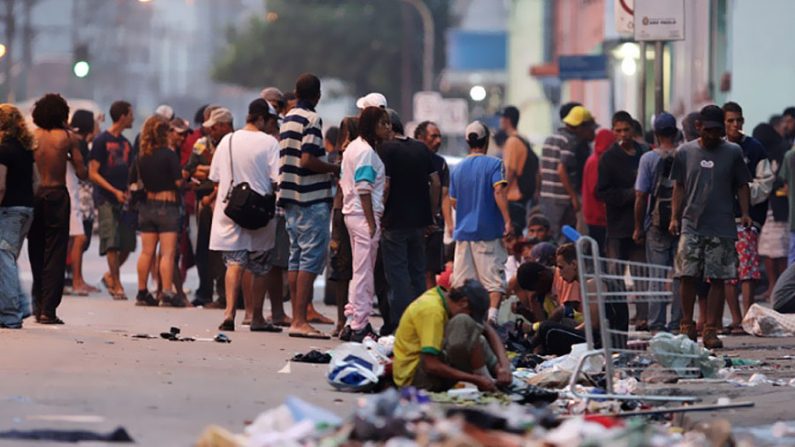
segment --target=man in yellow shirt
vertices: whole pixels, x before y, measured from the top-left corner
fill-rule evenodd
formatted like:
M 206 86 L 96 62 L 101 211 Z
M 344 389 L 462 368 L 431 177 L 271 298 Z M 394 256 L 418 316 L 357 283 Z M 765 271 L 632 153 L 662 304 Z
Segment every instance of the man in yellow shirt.
M 480 390 L 493 391 L 498 386 L 509 385 L 512 380 L 511 367 L 499 336 L 490 325 L 484 324 L 489 304 L 488 292 L 477 280 L 466 280 L 463 285 L 448 292 L 439 287 L 427 291 L 410 305 L 403 314 L 396 332 L 393 369 L 394 382 L 400 387 L 412 386 L 433 391 L 444 391 L 460 381 L 476 384 Z

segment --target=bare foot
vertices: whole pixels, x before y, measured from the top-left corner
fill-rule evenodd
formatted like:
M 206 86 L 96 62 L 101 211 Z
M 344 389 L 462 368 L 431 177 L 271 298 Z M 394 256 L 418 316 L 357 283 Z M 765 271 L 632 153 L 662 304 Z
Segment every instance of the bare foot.
M 307 320 L 311 323 L 329 325 L 334 324 L 334 321 L 316 311 L 312 312 L 311 310 L 307 312 Z
M 269 320 L 275 325 L 283 327 L 290 327 L 292 323 L 292 319 L 289 316 L 285 315 L 280 316 L 275 318 L 271 315 L 270 317 L 269 315 Z
M 344 323 L 337 323 L 334 329 L 331 334 L 333 338 L 334 337 L 338 337 L 344 328 Z

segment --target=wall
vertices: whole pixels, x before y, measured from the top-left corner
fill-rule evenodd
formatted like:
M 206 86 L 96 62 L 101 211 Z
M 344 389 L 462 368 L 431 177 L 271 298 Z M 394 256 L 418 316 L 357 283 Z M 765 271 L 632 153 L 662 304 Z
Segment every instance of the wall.
M 789 0 L 734 0 L 729 8 L 730 16 L 728 21 L 730 28 L 732 46 L 730 52 L 732 79 L 732 88 L 728 96 L 743 107 L 747 124 L 745 130 L 749 133 L 758 122 L 765 121 L 774 113 L 781 113 L 784 108 L 795 104 L 795 46 L 792 41 L 793 25 L 795 18 L 795 1 Z
M 507 63 L 508 80 L 506 90 L 505 103 L 515 105 L 520 111 L 522 117 L 519 124 L 519 131 L 535 143 L 541 143 L 552 129 L 551 108 L 545 96 L 540 82 L 529 75 L 530 66 L 543 63 L 543 8 L 544 0 L 511 0 L 508 24 L 508 54 Z M 537 149 L 541 146 L 536 144 Z

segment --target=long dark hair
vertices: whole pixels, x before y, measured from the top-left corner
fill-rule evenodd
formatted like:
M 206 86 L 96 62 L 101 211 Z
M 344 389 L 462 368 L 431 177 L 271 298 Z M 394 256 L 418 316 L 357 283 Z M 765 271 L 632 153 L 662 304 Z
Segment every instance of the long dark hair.
M 382 119 L 389 119 L 385 110 L 379 107 L 366 107 L 363 111 L 359 119 L 359 135 L 374 148 L 380 141 L 377 135 L 377 127 Z
M 343 149 L 342 146 L 347 139 L 348 142 L 352 141 L 358 137 L 358 119 L 355 117 L 344 117 L 339 126 L 340 131 L 335 146 L 335 152 L 341 153 Z

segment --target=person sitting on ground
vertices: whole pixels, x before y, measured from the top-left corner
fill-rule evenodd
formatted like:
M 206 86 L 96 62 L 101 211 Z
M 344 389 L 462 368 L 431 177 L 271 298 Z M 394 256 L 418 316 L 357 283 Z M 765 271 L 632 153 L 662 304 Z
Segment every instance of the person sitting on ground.
M 553 318 L 559 322 L 564 312 L 556 312 L 558 305 L 557 297 L 553 290 L 554 270 L 540 263 L 532 261 L 521 264 L 516 275 L 509 283 L 509 289 L 515 291 L 519 300 L 512 307 L 512 312 L 523 317 L 533 324 Z
M 536 354 L 543 355 L 564 355 L 570 353 L 572 345 L 586 342 L 585 323 L 579 323 L 575 328 L 552 320 L 548 320 L 541 323 L 531 342 L 531 347 Z M 557 256 L 557 262 L 560 275 L 565 282 L 572 283 L 577 280 L 579 275 L 575 244 L 565 244 L 558 249 Z M 605 303 L 605 318 L 611 330 L 627 332 L 629 324 L 629 315 L 627 303 L 616 299 L 612 299 Z M 593 299 L 589 304 L 587 311 L 589 312 L 593 333 L 594 342 L 597 347 L 602 345 L 599 333 L 600 318 L 597 300 Z M 589 294 L 595 294 L 597 286 L 596 279 L 589 279 L 586 285 Z M 625 336 L 616 333 L 612 341 L 614 346 L 622 346 L 625 342 Z M 604 282 L 604 288 L 609 291 L 620 289 L 620 285 Z
M 530 216 L 527 228 L 527 238 L 530 240 L 535 240 L 539 242 L 551 242 L 552 236 L 549 220 L 544 215 L 539 213 Z
M 780 276 L 772 288 L 771 300 L 774 310 L 781 313 L 795 313 L 795 264 L 791 264 Z
M 394 347 L 393 373 L 395 384 L 399 387 L 411 386 L 432 391 L 445 391 L 460 381 L 473 383 L 482 391 L 494 391 L 496 387 L 510 384 L 512 380 L 511 368 L 502 343 L 496 331 L 485 322 L 489 304 L 488 292 L 478 281 L 469 278 L 459 287 L 446 291 L 440 287 L 430 289 L 417 299 L 406 309 L 397 328 Z

